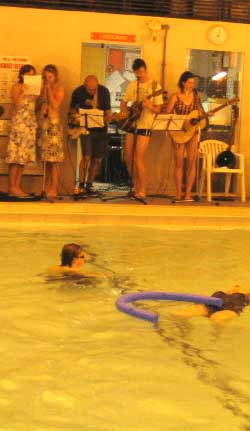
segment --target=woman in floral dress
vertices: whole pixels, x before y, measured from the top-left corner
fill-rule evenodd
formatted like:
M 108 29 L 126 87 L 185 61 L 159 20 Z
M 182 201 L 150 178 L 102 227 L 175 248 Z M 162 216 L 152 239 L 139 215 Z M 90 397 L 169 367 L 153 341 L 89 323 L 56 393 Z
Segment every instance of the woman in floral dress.
M 58 193 L 58 186 L 60 174 L 60 164 L 63 160 L 63 141 L 62 130 L 60 122 L 60 108 L 64 98 L 64 89 L 62 85 L 58 83 L 58 72 L 55 65 L 49 64 L 44 67 L 42 75 L 43 75 L 43 86 L 41 92 L 40 103 L 40 107 L 38 115 L 38 147 L 40 147 L 42 160 L 45 162 L 45 192 L 47 197 L 56 197 Z
M 37 124 L 35 112 L 35 108 L 36 96 L 27 94 L 28 86 L 24 82 L 24 75 L 35 75 L 37 70 L 31 65 L 28 64 L 21 67 L 18 76 L 18 81 L 12 88 L 11 94 L 14 105 L 14 112 L 12 117 L 6 156 L 6 161 L 9 165 L 9 182 L 8 189 L 9 195 L 23 197 L 28 196 L 28 194 L 24 192 L 21 186 L 22 175 L 25 165 L 30 162 L 35 162 L 36 158 L 36 134 Z

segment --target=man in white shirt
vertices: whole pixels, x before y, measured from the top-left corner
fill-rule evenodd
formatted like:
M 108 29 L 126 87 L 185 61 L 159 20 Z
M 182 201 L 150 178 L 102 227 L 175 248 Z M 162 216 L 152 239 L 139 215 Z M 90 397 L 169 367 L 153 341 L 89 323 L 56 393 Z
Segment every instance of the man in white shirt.
M 142 108 L 138 119 L 134 121 L 126 136 L 124 152 L 124 156 L 127 167 L 133 183 L 133 193 L 136 198 L 143 199 L 146 197 L 146 182 L 145 155 L 149 142 L 155 117 L 160 111 L 163 102 L 160 85 L 155 81 L 149 79 L 146 64 L 144 60 L 139 58 L 134 60 L 132 68 L 137 80 L 131 82 L 127 87 L 125 94 L 121 103 L 121 112 L 130 115 L 133 119 L 133 104 L 139 102 L 139 108 Z M 128 103 L 132 103 L 132 107 L 128 108 Z

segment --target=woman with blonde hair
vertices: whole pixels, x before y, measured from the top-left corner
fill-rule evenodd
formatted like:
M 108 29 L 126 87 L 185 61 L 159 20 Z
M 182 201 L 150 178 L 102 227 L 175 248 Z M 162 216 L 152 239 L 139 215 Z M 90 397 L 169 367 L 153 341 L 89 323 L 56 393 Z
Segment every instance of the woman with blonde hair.
M 43 84 L 39 101 L 38 116 L 38 146 L 41 151 L 41 157 L 45 164 L 44 193 L 49 197 L 56 197 L 58 193 L 58 189 L 60 173 L 60 164 L 63 160 L 64 156 L 63 151 L 63 140 L 62 129 L 60 121 L 60 110 L 64 97 L 64 88 L 58 81 L 58 71 L 56 66 L 52 64 L 49 64 L 44 67 L 42 74 L 43 78 Z

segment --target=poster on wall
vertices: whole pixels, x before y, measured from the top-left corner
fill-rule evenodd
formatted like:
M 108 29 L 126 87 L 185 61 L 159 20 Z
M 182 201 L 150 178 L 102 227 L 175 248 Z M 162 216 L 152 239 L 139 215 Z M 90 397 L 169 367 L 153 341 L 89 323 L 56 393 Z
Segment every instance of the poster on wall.
M 120 108 L 120 103 L 123 95 L 129 82 L 135 79 L 135 76 L 132 70 L 132 66 L 133 62 L 136 58 L 140 57 L 140 48 L 123 47 L 118 48 L 108 47 L 107 64 L 107 72 L 105 85 L 106 85 L 110 92 L 111 98 L 111 105 L 112 109 L 116 110 Z
M 125 55 L 124 64 L 124 69 L 127 71 L 132 72 L 132 66 L 135 59 L 138 58 L 138 52 L 132 51 L 126 51 Z
M 0 56 L 0 103 L 2 104 L 7 103 L 11 103 L 11 90 L 12 86 L 17 80 L 18 73 L 20 68 L 25 64 L 30 64 L 31 62 L 30 57 L 24 56 Z

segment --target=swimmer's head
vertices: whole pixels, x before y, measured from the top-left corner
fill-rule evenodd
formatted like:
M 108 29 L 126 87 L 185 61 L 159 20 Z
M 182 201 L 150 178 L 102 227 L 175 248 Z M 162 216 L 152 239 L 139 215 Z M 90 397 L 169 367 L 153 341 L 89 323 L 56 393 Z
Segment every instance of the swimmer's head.
M 235 297 L 237 296 L 240 302 L 244 300 L 240 297 L 243 297 L 244 299 L 245 306 L 250 304 L 250 291 L 245 288 L 238 285 L 235 285 L 228 293 L 234 296 Z
M 82 247 L 79 245 L 74 243 L 70 243 L 63 246 L 61 254 L 61 266 L 76 267 L 80 267 L 83 265 L 85 256 Z

